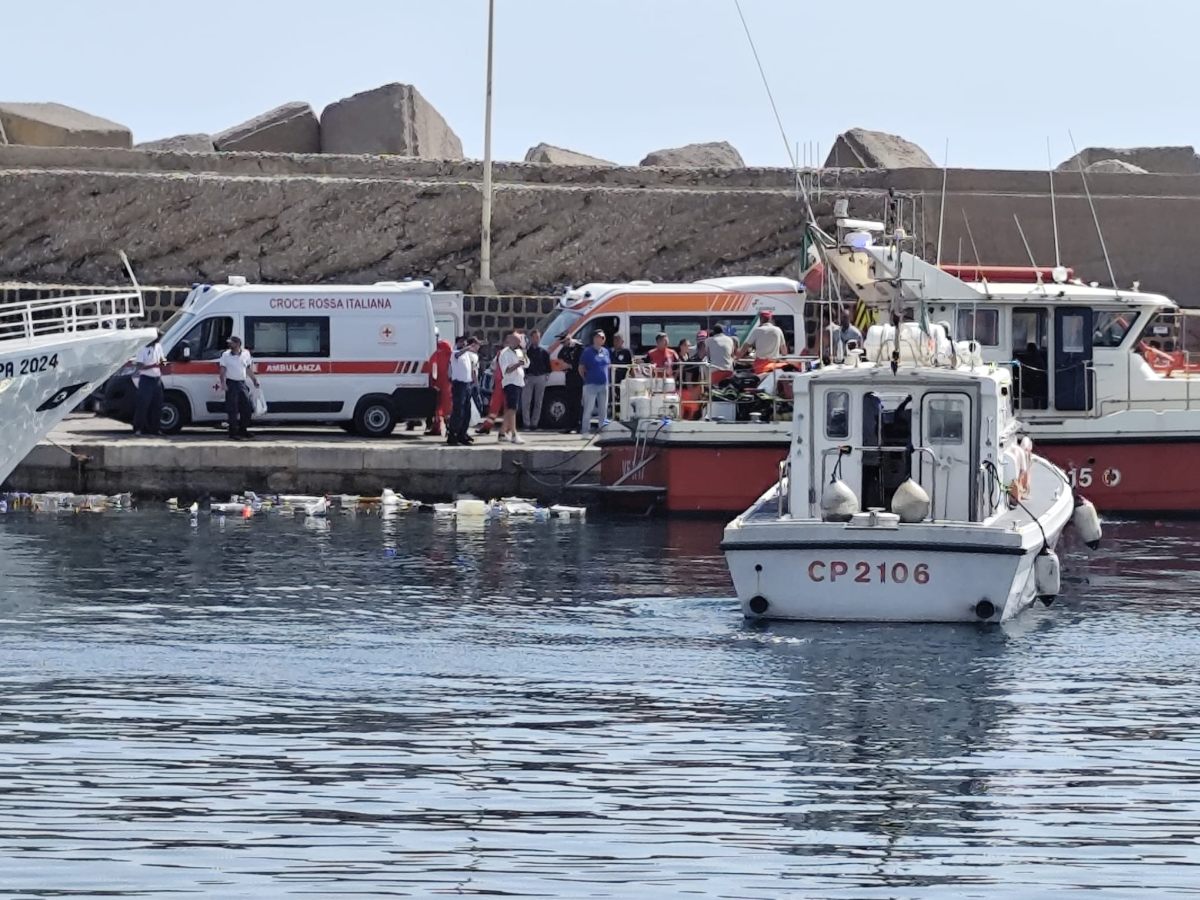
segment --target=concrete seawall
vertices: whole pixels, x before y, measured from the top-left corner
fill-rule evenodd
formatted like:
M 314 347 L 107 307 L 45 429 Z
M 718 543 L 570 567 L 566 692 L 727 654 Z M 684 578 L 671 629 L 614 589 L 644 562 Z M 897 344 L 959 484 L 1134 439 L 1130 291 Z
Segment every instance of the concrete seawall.
M 11 146 L 0 148 L 0 279 L 36 283 L 115 284 L 123 281 L 113 250 L 128 249 L 145 283 L 179 286 L 234 274 L 274 282 L 360 282 L 425 274 L 443 287 L 465 289 L 477 273 L 480 163 L 378 157 L 208 154 Z M 503 163 L 497 166 L 492 275 L 503 292 L 537 297 L 586 280 L 684 280 L 729 273 L 794 274 L 802 220 L 791 171 L 779 169 L 684 169 Z M 1191 245 L 1200 213 L 1200 175 L 1097 174 L 1089 178 L 1118 281 L 1168 293 L 1188 304 L 1200 279 L 1200 258 Z M 998 264 L 1028 263 L 1012 215 L 1019 215 L 1040 264 L 1054 260 L 1047 175 L 1043 172 L 950 170 L 943 259 L 974 258 L 963 220 L 967 213 L 982 261 Z M 938 169 L 863 170 L 840 169 L 821 172 L 817 212 L 827 218 L 837 197 L 848 197 L 852 214 L 879 217 L 891 191 L 905 199 L 928 248 L 936 235 L 942 174 Z M 1063 260 L 1087 280 L 1109 281 L 1079 174 L 1056 174 Z
M 8 481 L 10 488 L 26 492 L 131 493 L 140 498 L 223 498 L 235 492 L 378 495 L 385 486 L 416 500 L 445 500 L 463 492 L 482 497 L 525 496 L 552 503 L 564 497 L 563 484 L 598 463 L 600 450 L 577 437 L 531 434 L 524 446 L 500 445 L 493 436 L 480 436 L 475 447 L 448 448 L 441 440 L 403 434 L 383 441 L 348 437 L 332 430 L 272 429 L 250 443 L 230 442 L 218 430 L 196 430 L 168 438 L 135 438 L 111 420 L 73 416 L 23 461 Z

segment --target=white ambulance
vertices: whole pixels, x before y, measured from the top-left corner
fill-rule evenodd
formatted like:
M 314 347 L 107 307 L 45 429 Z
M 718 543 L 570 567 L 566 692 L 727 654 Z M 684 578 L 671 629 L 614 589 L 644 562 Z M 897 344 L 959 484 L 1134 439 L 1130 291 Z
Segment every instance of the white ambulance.
M 566 426 L 565 365 L 556 357 L 563 344 L 559 337 L 566 332 L 588 346 L 594 330 L 604 331 L 610 349 L 614 334 L 622 334 L 635 357 L 641 357 L 654 347 L 656 334 L 665 332 L 672 348 L 685 338 L 694 343 L 699 331 L 709 331 L 717 324 L 741 341 L 754 325 L 760 312 L 770 310 L 794 354 L 805 350 L 805 289 L 802 283 L 780 276 L 729 276 L 692 283 L 656 283 L 644 280 L 625 283 L 590 283 L 566 292 L 554 310 L 538 324 L 543 346 L 550 352 L 553 372 L 548 380 L 541 426 L 559 428 Z
M 240 336 L 253 357 L 268 411 L 256 423 L 333 423 L 366 436 L 387 436 L 400 421 L 421 419 L 433 413 L 437 396 L 431 371 L 440 319 L 450 341 L 462 330 L 462 294 L 433 291 L 429 281 L 384 282 L 373 285 L 315 285 L 305 286 L 250 284 L 243 278 L 231 275 L 227 284 L 194 286 L 180 310 L 164 324 L 163 347 L 169 362 L 163 377 L 165 402 L 161 425 L 163 433 L 173 433 L 188 425 L 225 422 L 225 398 L 218 388 L 218 361 L 231 336 Z M 128 367 L 109 383 L 103 408 L 108 415 L 127 420 L 132 417 L 132 369 Z

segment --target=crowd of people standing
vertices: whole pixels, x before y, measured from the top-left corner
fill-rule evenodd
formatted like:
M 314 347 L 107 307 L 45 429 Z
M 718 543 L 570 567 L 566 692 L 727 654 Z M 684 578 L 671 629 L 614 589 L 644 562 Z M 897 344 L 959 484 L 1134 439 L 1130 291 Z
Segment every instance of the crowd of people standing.
M 460 337 L 449 358 L 450 392 L 444 413 L 448 418 L 445 434 L 448 445 L 471 445 L 477 436 L 495 431 L 500 442 L 524 443 L 517 429 L 538 430 L 542 422 L 549 378 L 556 366 L 563 371 L 565 389 L 561 396 L 566 408 L 561 421 L 563 433 L 580 435 L 607 425 L 612 388 L 626 378 L 636 360 L 623 335 L 611 334 L 596 328 L 586 345 L 568 332 L 558 335 L 559 346 L 553 360 L 538 331 L 512 331 L 497 349 L 486 369 L 482 361 L 480 340 L 473 336 Z M 773 321 L 770 313 L 765 311 L 739 347 L 737 339 L 719 324 L 697 332 L 695 342 L 685 338 L 672 347 L 667 333 L 657 334 L 654 347 L 645 354 L 645 362 L 655 377 L 677 378 L 684 383 L 701 382 L 716 384 L 732 375 L 736 361 L 750 356 L 755 371 L 764 371 L 789 352 L 784 332 Z

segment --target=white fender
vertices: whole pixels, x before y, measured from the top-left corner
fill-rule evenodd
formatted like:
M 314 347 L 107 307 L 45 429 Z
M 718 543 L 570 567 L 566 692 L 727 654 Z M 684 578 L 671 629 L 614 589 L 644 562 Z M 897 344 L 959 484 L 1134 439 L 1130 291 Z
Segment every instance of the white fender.
M 1077 497 L 1075 510 L 1073 514 L 1072 521 L 1084 542 L 1090 549 L 1095 549 L 1099 546 L 1102 534 L 1100 519 L 1094 505 L 1088 500 Z
M 844 482 L 839 479 L 832 482 L 826 486 L 822 494 L 821 507 L 823 521 L 842 522 L 850 520 L 853 515 L 859 512 L 860 506 L 858 499 L 851 488 Z
M 906 523 L 915 523 L 923 521 L 928 515 L 930 510 L 930 498 L 928 494 L 920 484 L 909 478 L 896 489 L 891 502 L 891 511 L 900 517 L 900 521 Z

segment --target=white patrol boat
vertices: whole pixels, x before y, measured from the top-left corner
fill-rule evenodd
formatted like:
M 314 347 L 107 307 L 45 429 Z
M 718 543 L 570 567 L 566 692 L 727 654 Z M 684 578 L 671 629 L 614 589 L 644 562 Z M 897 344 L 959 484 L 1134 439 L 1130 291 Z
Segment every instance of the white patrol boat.
M 1054 547 L 1073 514 L 1086 542 L 1099 541 L 1099 523 L 1092 505 L 1075 499 L 1064 471 L 1034 453 L 1012 412 L 1013 392 L 1010 369 L 982 362 L 977 345 L 967 341 L 952 346 L 941 327 L 903 323 L 898 330 L 876 325 L 867 332 L 865 353 L 853 352 L 847 362 L 795 376 L 791 445 L 775 486 L 726 527 L 722 545 L 744 613 L 749 617 L 824 620 L 938 622 L 997 622 L 1011 618 L 1040 596 L 1048 602 L 1058 593 L 1060 576 Z M 867 362 L 881 344 L 891 345 L 883 363 Z

